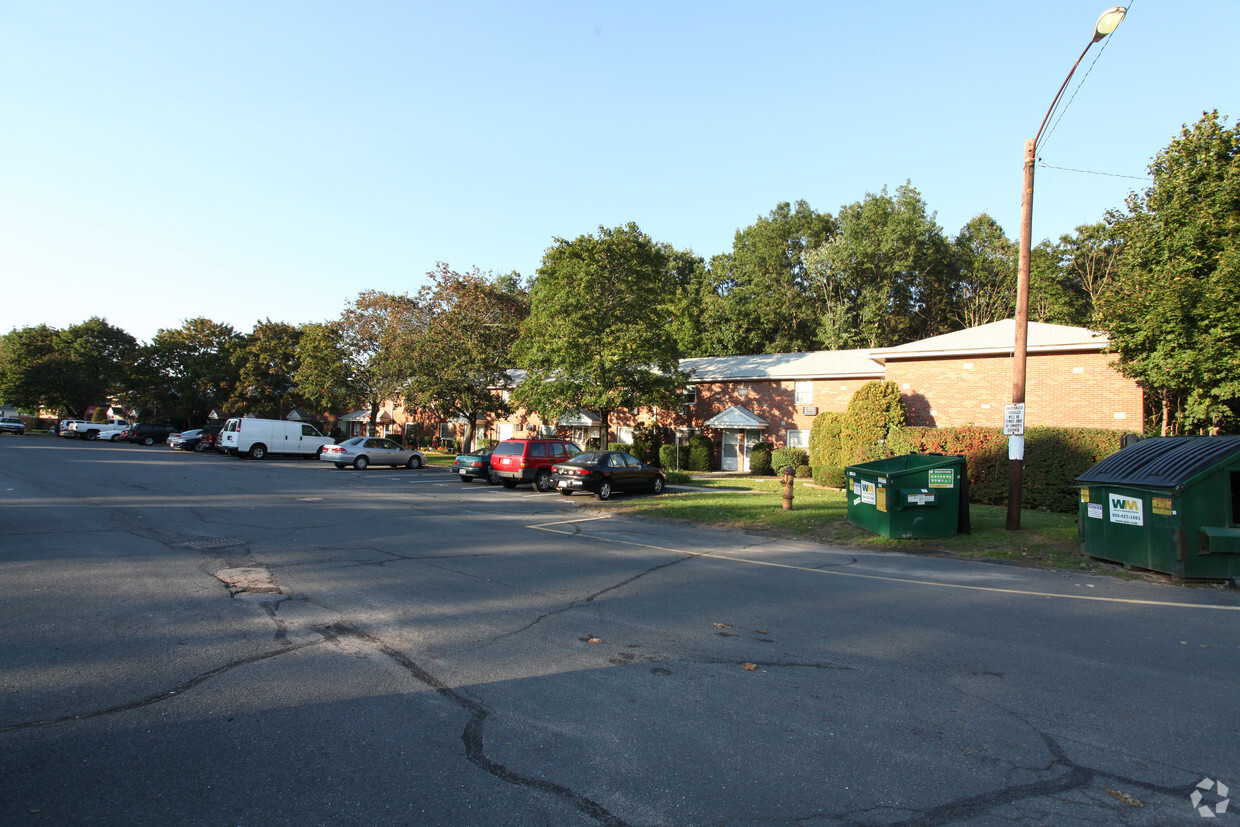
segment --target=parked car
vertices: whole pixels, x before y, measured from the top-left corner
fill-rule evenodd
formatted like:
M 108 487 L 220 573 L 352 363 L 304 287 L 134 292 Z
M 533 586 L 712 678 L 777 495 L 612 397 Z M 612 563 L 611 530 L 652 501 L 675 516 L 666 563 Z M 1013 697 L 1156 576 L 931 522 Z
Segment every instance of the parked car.
M 19 435 L 24 434 L 25 428 L 25 424 L 22 419 L 15 417 L 2 417 L 0 420 L 0 433 L 13 433 Z
M 299 455 L 309 458 L 317 457 L 325 447 L 332 445 L 332 438 L 323 436 L 313 425 L 299 422 L 246 417 L 227 419 L 217 439 L 223 451 L 235 456 L 260 459 L 269 454 Z
M 60 421 L 57 427 L 57 434 L 62 437 L 67 438 L 78 438 L 78 435 L 73 427 L 77 423 L 86 424 L 86 420 L 66 419 Z
M 579 454 L 568 461 L 554 465 L 553 484 L 560 493 L 567 496 L 579 491 L 593 492 L 601 500 L 607 500 L 616 492 L 640 490 L 660 494 L 666 486 L 666 477 L 661 469 L 643 462 L 633 455 L 618 451 L 598 451 Z
M 140 443 L 148 446 L 158 443 L 165 443 L 169 436 L 176 431 L 174 426 L 166 424 L 155 424 L 139 423 L 130 427 L 120 438 L 132 443 Z
M 201 433 L 201 429 L 193 429 L 170 434 L 167 439 L 167 444 L 169 448 L 181 450 L 186 440 L 191 439 L 197 440 Z
M 222 430 L 222 426 L 216 425 L 211 426 L 207 426 L 200 430 L 198 438 L 189 445 L 183 445 L 183 450 L 192 450 L 196 452 L 201 452 L 215 448 L 217 444 L 219 434 Z
M 468 483 L 476 479 L 484 480 L 493 485 L 498 485 L 500 481 L 499 475 L 491 465 L 492 449 L 485 449 L 466 454 L 458 454 L 454 460 L 452 469 L 463 483 Z
M 337 468 L 345 468 L 351 465 L 356 469 L 361 470 L 372 464 L 379 465 L 402 466 L 413 469 L 421 468 L 425 463 L 425 455 L 417 449 L 403 447 L 392 440 L 376 437 L 355 437 L 334 445 L 325 446 L 319 456 L 320 460 L 334 463 Z
M 546 492 L 552 489 L 552 467 L 557 463 L 563 462 L 581 451 L 574 443 L 559 438 L 517 438 L 501 441 L 492 452 L 491 464 L 504 488 L 513 488 L 522 483 L 532 483 L 538 491 Z

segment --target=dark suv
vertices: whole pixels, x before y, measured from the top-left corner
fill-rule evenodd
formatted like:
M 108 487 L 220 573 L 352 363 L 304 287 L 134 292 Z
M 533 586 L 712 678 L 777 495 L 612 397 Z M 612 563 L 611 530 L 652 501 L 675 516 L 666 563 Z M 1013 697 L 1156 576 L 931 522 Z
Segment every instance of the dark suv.
M 544 492 L 552 489 L 552 466 L 564 461 L 581 452 L 580 448 L 572 442 L 556 438 L 519 438 L 501 441 L 495 448 L 491 457 L 491 466 L 505 488 L 512 488 L 521 483 L 533 483 L 537 491 Z
M 169 435 L 177 430 L 174 426 L 165 424 L 151 424 L 139 423 L 130 427 L 126 434 L 124 439 L 132 443 L 140 443 L 147 446 L 159 443 L 165 443 Z

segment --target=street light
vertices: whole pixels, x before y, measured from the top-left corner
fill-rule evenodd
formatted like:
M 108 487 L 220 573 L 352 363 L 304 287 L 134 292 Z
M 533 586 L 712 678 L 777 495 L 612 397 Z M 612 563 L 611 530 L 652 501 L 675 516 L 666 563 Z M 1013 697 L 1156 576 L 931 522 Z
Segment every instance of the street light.
M 1024 143 L 1024 168 L 1015 324 L 1012 406 L 1018 425 L 1008 428 L 1005 420 L 1005 430 L 1020 431 L 1009 435 L 1009 487 L 1006 526 L 1007 530 L 1020 530 L 1020 512 L 1022 501 L 1024 442 L 1024 415 L 1031 248 L 1034 173 L 1037 145 L 1044 129 L 1074 73 L 1090 47 L 1114 31 L 1123 19 L 1127 11 L 1125 7 L 1114 6 L 1103 12 L 1096 22 L 1093 36 L 1072 67 L 1047 111 L 1035 137 Z

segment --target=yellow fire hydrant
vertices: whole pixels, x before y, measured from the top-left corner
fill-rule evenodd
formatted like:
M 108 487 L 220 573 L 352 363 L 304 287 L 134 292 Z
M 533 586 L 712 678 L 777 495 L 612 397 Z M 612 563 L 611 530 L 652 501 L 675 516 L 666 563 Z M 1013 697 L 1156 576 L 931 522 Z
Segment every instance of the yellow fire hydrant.
M 783 493 L 783 510 L 792 510 L 792 504 L 794 497 L 794 490 L 795 468 L 790 465 L 784 468 L 782 473 Z

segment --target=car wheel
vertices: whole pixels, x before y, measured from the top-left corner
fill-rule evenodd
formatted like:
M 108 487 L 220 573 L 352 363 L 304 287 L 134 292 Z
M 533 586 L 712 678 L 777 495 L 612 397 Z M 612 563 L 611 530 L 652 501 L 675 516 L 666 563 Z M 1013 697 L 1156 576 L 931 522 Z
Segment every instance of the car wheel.
M 596 494 L 597 498 L 601 501 L 605 501 L 610 499 L 612 492 L 612 486 L 610 482 L 606 480 L 599 482 Z
M 334 465 L 337 469 L 344 469 L 348 467 L 347 463 L 336 462 Z
M 509 489 L 514 489 L 517 485 L 517 481 L 511 479 L 501 478 L 501 483 L 504 488 Z
M 118 442 L 119 440 L 119 434 L 113 434 L 109 439 L 110 442 Z
M 364 470 L 368 465 L 368 458 L 364 456 L 358 456 L 352 463 L 354 468 L 358 470 Z
M 154 444 L 154 438 L 150 436 L 146 436 L 142 441 L 145 446 L 150 446 Z
M 487 482 L 491 485 L 498 485 L 500 482 L 500 478 L 497 472 L 493 470 L 488 471 Z
M 249 458 L 257 460 L 264 458 L 266 456 L 267 452 L 266 446 L 260 443 L 253 444 L 248 453 Z
M 97 440 L 98 436 L 98 431 L 91 430 L 93 431 L 87 431 L 86 438 L 89 441 Z
M 413 469 L 420 469 L 422 464 L 420 458 L 416 456 L 411 456 L 405 465 L 406 468 Z
M 544 493 L 551 490 L 552 484 L 550 471 L 542 470 L 537 473 L 534 480 L 534 485 L 537 490 Z
M 205 447 L 202 443 L 198 443 L 193 446 L 194 452 L 201 453 L 205 451 Z
M 652 493 L 657 494 L 655 495 L 662 493 L 664 489 L 664 481 L 662 477 L 658 477 L 656 476 L 653 481 L 651 487 Z

